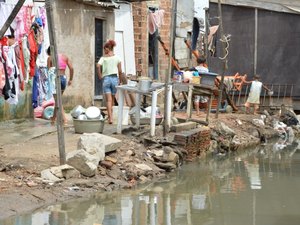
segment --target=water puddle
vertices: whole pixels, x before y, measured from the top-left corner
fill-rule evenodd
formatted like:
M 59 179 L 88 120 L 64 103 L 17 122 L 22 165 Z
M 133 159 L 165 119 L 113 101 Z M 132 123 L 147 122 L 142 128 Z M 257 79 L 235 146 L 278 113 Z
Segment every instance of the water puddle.
M 300 220 L 299 208 L 300 202 L 299 188 L 300 184 L 300 140 L 292 143 L 280 142 L 271 145 L 261 146 L 255 149 L 237 155 L 227 156 L 218 156 L 213 159 L 207 159 L 185 165 L 166 180 L 146 185 L 135 190 L 106 193 L 98 193 L 90 199 L 81 199 L 50 206 L 32 213 L 11 218 L 0 222 L 1 225 L 21 224 L 26 225 L 63 225 L 67 224 L 78 225 L 154 225 L 158 224 L 165 225 L 194 225 L 198 224 L 211 225 L 242 225 L 281 225 L 285 224 L 292 225 L 298 225 Z

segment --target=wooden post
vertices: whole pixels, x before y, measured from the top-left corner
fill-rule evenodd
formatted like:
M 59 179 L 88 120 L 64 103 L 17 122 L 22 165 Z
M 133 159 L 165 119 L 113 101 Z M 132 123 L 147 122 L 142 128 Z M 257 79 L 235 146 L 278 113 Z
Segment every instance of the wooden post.
M 222 15 L 221 0 L 218 0 L 218 12 L 220 32 L 222 43 L 223 57 L 225 57 L 226 58 L 222 59 L 223 61 L 223 71 L 221 75 L 221 83 L 219 89 L 218 103 L 217 106 L 216 113 L 215 117 L 218 118 L 219 110 L 221 103 L 223 90 L 224 88 L 224 75 L 227 69 L 227 64 L 226 47 L 224 32 L 223 27 L 222 19 Z
M 15 6 L 9 17 L 7 19 L 0 31 L 0 39 L 2 38 L 9 27 L 17 15 L 23 5 L 25 1 L 26 0 L 19 0 Z
M 57 48 L 56 43 L 55 30 L 53 14 L 53 8 L 54 0 L 46 0 L 45 3 L 47 16 L 49 35 L 50 44 L 52 61 L 56 69 L 56 93 L 55 106 L 57 110 L 57 125 L 58 143 L 59 147 L 60 163 L 62 165 L 66 163 L 65 145 L 64 136 L 63 120 L 62 115 L 62 102 L 61 87 L 60 76 L 58 73 L 59 70 L 58 65 Z
M 209 26 L 208 28 L 209 24 L 208 23 L 209 19 L 209 15 L 208 8 L 204 8 L 205 12 L 205 56 L 207 60 L 208 58 L 208 40 Z M 209 62 L 207 62 L 208 64 L 209 66 Z
M 163 131 L 163 135 L 165 138 L 168 131 L 169 133 L 169 127 L 167 118 L 168 116 L 168 107 L 167 109 L 168 103 L 168 92 L 170 80 L 172 63 L 172 60 L 174 60 L 172 56 L 173 51 L 173 47 L 172 46 L 170 47 L 169 60 L 168 71 L 165 77 L 165 85 L 164 90 L 165 96 L 164 103 L 165 107 L 164 112 L 164 122 Z M 169 43 L 172 45 L 173 45 L 174 33 L 174 26 L 176 17 L 175 16 L 175 4 L 177 4 L 177 2 L 176 0 L 172 0 L 171 13 L 170 35 L 170 39 Z M 153 106 L 151 107 L 155 107 L 157 106 Z

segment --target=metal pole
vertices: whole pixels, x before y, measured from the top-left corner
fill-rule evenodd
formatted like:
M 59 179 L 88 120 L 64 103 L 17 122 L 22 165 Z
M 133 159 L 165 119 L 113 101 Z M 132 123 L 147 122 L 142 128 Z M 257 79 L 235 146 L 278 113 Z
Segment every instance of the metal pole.
M 221 2 L 222 1 L 218 0 L 218 10 L 219 24 L 221 37 L 222 43 L 223 57 L 225 57 L 223 60 L 223 71 L 221 75 L 221 81 L 219 89 L 218 103 L 217 106 L 216 113 L 215 117 L 218 118 L 219 110 L 221 104 L 222 94 L 224 87 L 224 75 L 227 69 L 227 64 L 226 47 L 224 32 L 223 28 L 222 17 L 222 13 Z
M 64 131 L 62 117 L 62 100 L 61 89 L 60 76 L 58 73 L 59 70 L 57 62 L 58 62 L 57 51 L 55 32 L 53 13 L 53 8 L 54 0 L 46 0 L 45 3 L 47 16 L 49 35 L 50 44 L 52 61 L 56 69 L 56 93 L 55 106 L 57 110 L 57 125 L 58 143 L 59 147 L 60 163 L 62 165 L 66 163 L 65 145 L 64 136 Z
M 168 71 L 165 77 L 165 86 L 164 88 L 165 92 L 164 106 L 165 104 L 164 115 L 164 119 L 163 136 L 165 137 L 167 133 L 169 130 L 168 119 L 167 121 L 168 113 L 168 108 L 167 110 L 168 104 L 168 90 L 170 81 L 172 62 L 173 47 L 172 46 L 170 47 L 169 60 Z M 170 29 L 171 31 L 169 44 L 173 45 L 174 35 L 173 28 L 174 30 L 175 14 L 175 5 L 177 5 L 177 0 L 172 0 L 172 4 L 171 11 L 172 9 Z M 155 107 L 157 106 L 153 106 L 151 107 Z
M 25 1 L 26 0 L 22 0 L 18 1 L 11 13 L 4 24 L 0 31 L 0 39 L 2 38 L 9 27 L 17 15 L 23 5 Z
M 254 51 L 254 74 L 258 73 L 257 72 L 257 51 L 258 35 L 258 10 L 259 9 L 255 8 L 255 36 Z

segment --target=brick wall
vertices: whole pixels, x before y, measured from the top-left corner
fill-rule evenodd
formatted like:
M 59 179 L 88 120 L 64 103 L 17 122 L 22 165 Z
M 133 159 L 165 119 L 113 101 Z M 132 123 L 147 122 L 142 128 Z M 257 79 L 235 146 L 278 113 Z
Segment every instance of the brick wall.
M 210 146 L 210 142 L 211 132 L 209 127 L 202 127 L 200 128 L 199 128 L 187 131 L 183 131 L 178 133 L 175 133 L 174 140 L 177 144 L 187 150 L 188 154 L 188 158 L 194 158 L 197 156 L 204 154 L 208 151 Z
M 133 4 L 133 12 L 135 47 L 135 51 L 136 69 L 138 75 L 147 76 L 148 74 L 148 16 L 147 18 L 148 10 L 148 6 L 151 6 L 151 3 L 143 2 L 137 2 Z M 170 28 L 171 20 L 172 0 L 162 0 L 158 1 L 150 1 L 156 3 L 154 4 L 159 6 L 158 8 L 165 11 L 164 18 L 164 23 L 159 30 L 160 37 L 166 45 L 170 51 L 170 37 L 171 33 Z M 163 82 L 168 71 L 169 62 L 169 58 L 166 56 L 164 50 L 159 43 L 159 55 L 158 53 L 159 61 L 159 79 Z

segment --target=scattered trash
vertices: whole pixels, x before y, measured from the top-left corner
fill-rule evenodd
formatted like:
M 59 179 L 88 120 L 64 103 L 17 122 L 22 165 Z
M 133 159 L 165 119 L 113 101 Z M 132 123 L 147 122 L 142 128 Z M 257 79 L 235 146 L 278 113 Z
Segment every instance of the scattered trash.
M 30 181 L 26 182 L 27 186 L 30 187 L 34 187 L 38 185 L 38 184 L 33 181 Z
M 72 186 L 74 187 L 69 187 L 67 188 L 71 191 L 79 191 L 81 189 L 77 186 Z
M 237 119 L 236 121 L 238 125 L 242 125 L 243 124 L 241 120 Z

